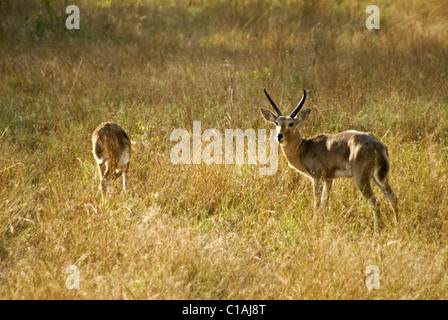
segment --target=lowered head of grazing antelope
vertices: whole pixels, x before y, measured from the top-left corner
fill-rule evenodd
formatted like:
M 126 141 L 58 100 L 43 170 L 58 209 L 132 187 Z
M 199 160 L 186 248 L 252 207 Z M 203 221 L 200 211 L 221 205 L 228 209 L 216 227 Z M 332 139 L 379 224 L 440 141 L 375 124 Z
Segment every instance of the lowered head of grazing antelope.
M 264 91 L 276 113 L 260 108 L 263 117 L 268 121 L 276 124 L 277 137 L 289 166 L 312 180 L 314 191 L 314 210 L 316 215 L 322 206 L 324 215 L 327 209 L 330 192 L 334 178 L 351 178 L 363 195 L 370 203 L 374 213 L 374 230 L 376 231 L 381 221 L 381 215 L 378 202 L 372 190 L 370 182 L 374 181 L 390 202 L 395 212 L 396 220 L 398 215 L 397 198 L 389 184 L 389 175 L 390 165 L 387 147 L 370 133 L 351 130 L 333 134 L 322 134 L 312 138 L 302 138 L 298 129 L 297 125 L 307 119 L 311 110 L 307 109 L 300 111 L 305 101 L 306 95 L 305 89 L 302 99 L 290 115 L 285 117 L 265 89 Z

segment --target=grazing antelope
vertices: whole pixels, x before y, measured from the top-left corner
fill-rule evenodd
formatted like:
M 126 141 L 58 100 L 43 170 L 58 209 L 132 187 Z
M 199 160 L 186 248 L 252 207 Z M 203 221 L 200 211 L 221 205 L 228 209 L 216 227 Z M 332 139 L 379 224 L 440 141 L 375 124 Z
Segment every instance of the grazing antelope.
M 370 203 L 374 213 L 374 230 L 377 231 L 378 224 L 382 220 L 378 202 L 372 190 L 370 182 L 372 178 L 391 203 L 397 217 L 398 212 L 397 199 L 388 182 L 388 175 L 390 168 L 387 147 L 372 135 L 368 133 L 350 130 L 335 134 L 322 134 L 309 139 L 303 138 L 296 126 L 308 119 L 311 109 L 306 109 L 300 112 L 306 97 L 305 89 L 301 101 L 289 116 L 284 117 L 265 89 L 264 91 L 267 97 L 275 111 L 276 115 L 269 111 L 261 108 L 260 110 L 263 116 L 267 121 L 275 123 L 277 132 L 277 139 L 281 146 L 289 166 L 312 180 L 314 189 L 314 210 L 316 215 L 320 209 L 322 203 L 324 218 L 327 209 L 330 192 L 334 178 L 351 178 L 364 196 Z
M 104 196 L 104 189 L 106 185 L 106 193 L 110 190 L 113 180 L 123 175 L 123 188 L 125 195 L 127 188 L 127 174 L 131 157 L 131 141 L 123 128 L 117 124 L 112 122 L 104 122 L 95 129 L 92 136 L 93 154 L 98 166 L 98 170 L 100 175 L 100 184 L 99 188 L 101 192 L 102 196 Z

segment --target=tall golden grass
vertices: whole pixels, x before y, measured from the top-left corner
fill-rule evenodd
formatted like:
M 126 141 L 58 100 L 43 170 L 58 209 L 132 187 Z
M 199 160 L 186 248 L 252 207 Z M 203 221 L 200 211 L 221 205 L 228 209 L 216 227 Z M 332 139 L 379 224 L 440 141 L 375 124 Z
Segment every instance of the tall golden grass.
M 192 0 L 186 1 L 77 1 L 81 14 L 80 30 L 65 29 L 67 1 L 5 1 L 0 6 L 0 299 L 448 299 L 448 146 L 448 1 L 375 1 L 381 12 L 381 30 L 367 30 L 365 9 L 371 1 Z M 319 231 L 313 226 L 312 193 L 311 183 L 290 169 L 282 157 L 276 175 L 261 177 L 256 165 L 173 165 L 168 157 L 173 144 L 168 137 L 174 128 L 191 129 L 193 120 L 202 120 L 202 128 L 269 128 L 257 109 L 269 106 L 261 89 L 268 87 L 286 111 L 291 109 L 300 98 L 302 87 L 310 92 L 305 105 L 312 108 L 310 119 L 301 129 L 304 136 L 354 129 L 372 132 L 388 146 L 391 157 L 391 183 L 400 200 L 400 225 L 384 229 L 374 240 L 372 215 L 368 205 L 350 180 L 337 180 L 332 192 L 328 217 Z M 125 127 L 134 143 L 130 174 L 130 191 L 126 197 L 118 195 L 103 203 L 97 192 L 99 182 L 89 140 L 94 128 L 103 121 L 116 121 Z M 368 290 L 365 285 L 367 265 L 380 267 L 380 290 Z M 68 265 L 80 267 L 80 290 L 68 290 L 65 285 Z M 386 214 L 391 212 L 385 198 L 375 189 Z

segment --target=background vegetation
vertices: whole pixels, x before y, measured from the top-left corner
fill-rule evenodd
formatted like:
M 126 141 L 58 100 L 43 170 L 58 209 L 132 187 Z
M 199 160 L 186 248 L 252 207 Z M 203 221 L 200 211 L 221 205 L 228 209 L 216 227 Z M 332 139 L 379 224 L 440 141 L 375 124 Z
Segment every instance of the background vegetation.
M 448 146 L 448 4 L 447 0 L 411 1 L 313 0 L 293 1 L 269 0 L 109 1 L 6 0 L 0 2 L 0 299 L 444 299 L 448 298 Z M 300 100 L 302 87 L 309 91 L 306 106 L 313 108 L 311 118 L 301 129 L 303 136 L 354 129 L 372 132 L 388 146 L 391 157 L 391 183 L 400 199 L 400 226 L 386 228 L 373 240 L 373 221 L 369 206 L 350 180 L 336 180 L 331 198 L 329 215 L 319 232 L 313 227 L 312 190 L 310 182 L 290 169 L 281 156 L 277 175 L 260 177 L 256 165 L 172 165 L 169 156 L 171 131 L 176 128 L 191 129 L 193 120 L 202 120 L 202 128 L 269 128 L 257 108 L 270 107 L 261 89 L 267 87 L 286 112 Z M 119 195 L 103 203 L 97 193 L 99 180 L 91 150 L 91 133 L 102 121 L 116 121 L 125 127 L 134 143 L 129 194 L 125 197 Z M 65 8 L 70 4 L 78 4 L 81 14 L 80 30 L 65 29 Z M 367 30 L 365 7 L 374 3 L 381 9 L 381 30 Z M 73 264 L 80 268 L 81 290 L 67 290 L 65 268 Z M 366 290 L 366 266 L 377 265 L 380 270 L 380 290 Z M 392 213 L 384 197 L 375 189 L 385 213 Z

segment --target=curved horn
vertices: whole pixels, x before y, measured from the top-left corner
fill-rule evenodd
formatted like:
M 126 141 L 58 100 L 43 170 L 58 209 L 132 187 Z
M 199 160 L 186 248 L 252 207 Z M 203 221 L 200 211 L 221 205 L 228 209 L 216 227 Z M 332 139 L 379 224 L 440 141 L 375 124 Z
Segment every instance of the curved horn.
M 268 99 L 276 112 L 279 117 L 283 115 L 282 114 L 281 112 L 275 103 L 271 98 L 267 92 L 265 88 L 264 91 Z
M 290 117 L 294 119 L 295 116 L 297 115 L 304 103 L 306 98 L 306 92 L 304 88 L 303 90 L 303 96 L 301 100 L 297 106 L 294 110 L 289 116 Z

